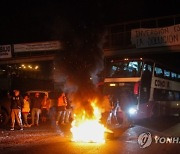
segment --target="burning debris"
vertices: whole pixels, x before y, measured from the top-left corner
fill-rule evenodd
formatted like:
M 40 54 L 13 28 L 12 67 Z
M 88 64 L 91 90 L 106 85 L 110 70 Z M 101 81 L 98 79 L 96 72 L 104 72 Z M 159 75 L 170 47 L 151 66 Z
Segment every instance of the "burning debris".
M 70 36 L 61 42 L 64 42 L 64 50 L 60 52 L 60 53 L 56 60 L 56 72 L 57 70 L 56 78 L 59 82 L 63 82 L 64 86 L 63 90 L 69 94 L 70 94 L 72 103 L 74 108 L 74 121 L 72 122 L 72 126 L 71 131 L 73 135 L 73 141 L 96 142 L 104 142 L 104 136 L 105 128 L 101 123 L 100 125 L 101 113 L 104 111 L 105 107 L 109 105 L 107 101 L 104 101 L 104 97 L 102 95 L 98 90 L 96 86 L 98 77 L 98 73 L 103 70 L 103 58 L 102 41 L 104 36 L 103 31 L 97 28 L 87 27 L 83 26 L 73 30 Z
M 85 116 L 89 113 L 84 110 L 79 114 L 75 114 L 75 118 L 73 122 L 72 121 L 72 126 L 71 130 L 73 137 L 73 141 L 93 142 L 105 142 L 104 136 L 105 128 L 102 124 L 99 123 L 101 116 L 101 111 L 99 111 L 99 109 L 96 105 L 96 101 L 92 102 L 91 101 L 91 105 L 93 109 L 93 116 L 91 117 L 87 117 Z

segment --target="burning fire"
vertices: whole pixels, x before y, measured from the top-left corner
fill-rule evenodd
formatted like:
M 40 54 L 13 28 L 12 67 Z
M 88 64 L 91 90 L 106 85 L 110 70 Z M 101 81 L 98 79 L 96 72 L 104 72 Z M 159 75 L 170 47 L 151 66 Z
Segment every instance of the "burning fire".
M 100 123 L 101 114 L 101 110 L 96 106 L 96 99 L 95 101 L 91 101 L 91 105 L 93 109 L 93 116 L 91 117 L 87 117 L 87 113 L 84 109 L 81 113 L 77 114 L 74 115 L 74 121 L 72 122 L 72 126 L 71 130 L 72 134 L 72 141 L 79 142 L 93 142 L 104 143 L 105 141 L 105 139 L 104 134 L 106 129 L 103 124 Z

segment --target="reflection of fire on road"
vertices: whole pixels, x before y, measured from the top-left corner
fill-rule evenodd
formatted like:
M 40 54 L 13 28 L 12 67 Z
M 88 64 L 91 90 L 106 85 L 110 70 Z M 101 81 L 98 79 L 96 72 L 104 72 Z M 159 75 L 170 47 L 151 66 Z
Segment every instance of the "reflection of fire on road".
M 105 139 L 104 134 L 106 129 L 105 129 L 104 125 L 99 122 L 101 117 L 101 113 L 100 109 L 96 106 L 96 102 L 98 101 L 94 100 L 96 101 L 91 101 L 91 105 L 93 109 L 93 116 L 88 118 L 85 110 L 78 114 L 75 114 L 74 120 L 72 123 L 72 129 L 71 127 L 72 137 L 73 137 L 72 140 L 76 142 L 96 142 L 101 143 L 105 142 Z

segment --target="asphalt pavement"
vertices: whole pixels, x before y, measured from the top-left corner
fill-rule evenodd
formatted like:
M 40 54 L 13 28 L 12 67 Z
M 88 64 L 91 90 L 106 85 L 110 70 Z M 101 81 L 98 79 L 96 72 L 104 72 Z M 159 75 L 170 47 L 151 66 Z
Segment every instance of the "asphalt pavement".
M 166 143 L 162 142 L 156 143 L 155 140 L 156 137 L 160 137 L 173 136 L 180 137 L 180 124 L 178 118 L 164 118 L 160 119 L 156 119 L 141 121 L 137 122 L 134 126 L 130 128 L 126 128 L 114 127 L 113 129 L 114 135 L 106 135 L 106 142 L 102 144 L 98 143 L 80 143 L 72 142 L 70 132 L 69 134 L 70 125 L 55 127 L 50 126 L 52 125 L 46 124 L 42 124 L 38 127 L 27 128 L 23 131 L 17 131 L 11 132 L 8 130 L 1 130 L 0 151 L 1 154 L 8 153 L 15 153 L 22 154 L 20 153 L 31 154 L 35 153 L 38 154 L 42 154 L 42 153 L 46 154 L 63 153 L 74 154 L 78 153 L 91 154 L 104 154 L 132 153 L 160 153 L 162 154 L 167 153 L 171 154 L 177 153 L 180 149 L 180 143 Z M 150 134 L 151 142 L 146 142 L 147 147 L 138 142 L 139 136 L 144 133 L 145 135 Z M 22 140 L 17 141 L 19 142 L 12 143 L 11 139 L 15 141 L 18 137 Z M 8 137 L 8 145 L 6 141 Z M 145 141 L 149 141 L 150 137 L 149 139 Z

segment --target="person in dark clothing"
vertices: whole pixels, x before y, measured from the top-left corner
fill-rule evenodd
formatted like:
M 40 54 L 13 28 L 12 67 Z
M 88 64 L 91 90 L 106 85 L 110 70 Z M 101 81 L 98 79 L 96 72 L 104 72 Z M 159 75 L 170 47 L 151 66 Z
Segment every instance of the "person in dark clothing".
M 115 113 L 116 109 L 115 111 L 117 104 L 117 102 L 114 95 L 109 95 L 107 96 L 110 104 L 111 110 L 107 119 L 107 125 L 117 124 L 117 118 Z
M 33 124 L 37 125 L 38 127 L 39 121 L 39 116 L 41 112 L 41 103 L 42 101 L 40 97 L 39 98 L 39 93 L 37 93 L 39 92 L 35 93 L 35 96 L 33 100 L 32 98 L 32 110 L 31 115 L 32 121 L 31 126 L 35 125 Z M 36 122 L 34 123 L 35 115 L 36 117 Z
M 20 127 L 20 130 L 23 130 L 23 128 L 21 116 L 21 110 L 23 103 L 23 99 L 20 95 L 20 94 L 19 90 L 14 90 L 14 94 L 11 98 L 11 118 L 12 122 L 11 129 L 9 130 L 14 130 L 15 122 L 15 118 L 17 122 Z
M 50 105 L 50 100 L 47 95 L 44 95 L 44 97 L 41 103 L 42 110 L 41 108 L 42 112 L 41 114 L 42 122 L 46 122 L 48 116 Z
M 65 114 L 65 123 L 69 123 L 73 118 L 72 117 L 72 110 L 71 101 L 67 96 L 67 104 Z
M 130 126 L 130 122 L 128 116 L 128 109 L 130 105 L 130 102 L 132 102 L 130 95 L 130 94 L 127 93 L 129 92 L 122 92 L 120 96 L 120 101 L 119 99 L 120 107 L 122 110 L 122 112 L 121 110 L 123 118 L 122 127 L 129 127 Z

